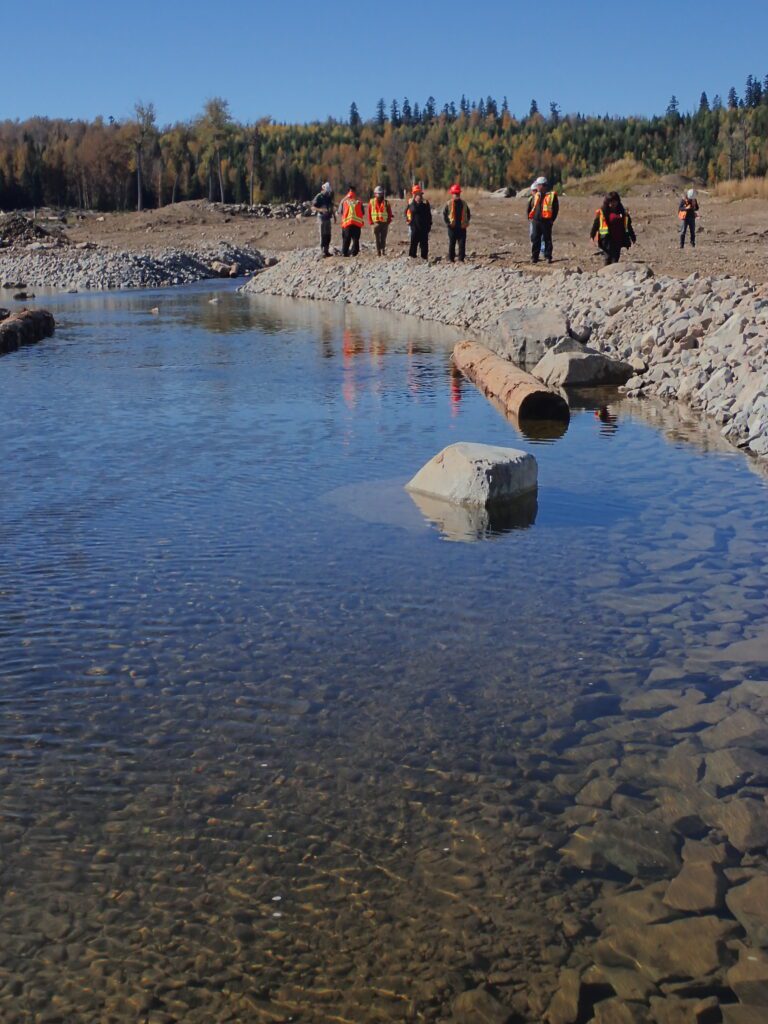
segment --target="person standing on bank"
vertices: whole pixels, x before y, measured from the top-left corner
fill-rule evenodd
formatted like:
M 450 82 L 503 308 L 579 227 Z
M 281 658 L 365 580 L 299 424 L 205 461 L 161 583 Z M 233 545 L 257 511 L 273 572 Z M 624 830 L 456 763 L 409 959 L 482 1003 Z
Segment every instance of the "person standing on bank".
M 605 255 L 606 265 L 619 262 L 622 248 L 628 248 L 637 241 L 629 211 L 624 208 L 618 193 L 614 191 L 605 196 L 602 207 L 596 211 L 589 237 L 599 246 Z
M 377 254 L 379 256 L 385 256 L 388 228 L 393 216 L 390 203 L 385 197 L 385 189 L 379 184 L 374 190 L 374 194 L 368 205 L 368 222 L 372 225 Z
M 465 259 L 466 239 L 467 227 L 470 221 L 471 214 L 467 203 L 461 199 L 461 187 L 457 184 L 453 184 L 449 190 L 451 197 L 444 207 L 443 217 L 447 226 L 449 243 L 448 252 L 448 260 L 454 263 L 456 255 L 456 248 L 458 243 L 458 260 L 463 263 Z
M 696 196 L 696 191 L 691 188 L 681 200 L 679 206 L 678 216 L 679 220 L 680 242 L 680 249 L 684 248 L 685 242 L 686 232 L 690 231 L 690 245 L 695 248 L 696 230 L 696 219 L 698 214 L 699 206 Z
M 355 186 L 349 184 L 347 193 L 339 205 L 338 213 L 341 219 L 342 237 L 342 253 L 344 257 L 359 255 L 360 236 L 364 223 L 364 209 L 363 204 L 357 196 Z
M 405 216 L 409 225 L 410 237 L 409 257 L 416 258 L 418 249 L 422 259 L 428 259 L 429 235 L 432 225 L 432 216 L 430 204 L 424 196 L 422 187 L 417 184 L 412 187 L 412 200 L 406 205 Z
M 334 207 L 334 197 L 330 182 L 326 182 L 322 185 L 320 193 L 315 196 L 311 207 L 317 212 L 319 223 L 320 243 L 322 255 L 326 257 L 330 256 L 329 248 L 331 243 L 332 221 L 336 221 L 336 215 Z
M 531 261 L 538 264 L 543 240 L 544 246 L 544 257 L 548 263 L 552 263 L 553 246 L 552 241 L 552 229 L 559 212 L 559 202 L 557 194 L 554 190 L 550 189 L 546 178 L 540 177 L 533 183 L 531 195 L 528 206 L 528 217 L 530 224 L 531 250 L 532 254 Z

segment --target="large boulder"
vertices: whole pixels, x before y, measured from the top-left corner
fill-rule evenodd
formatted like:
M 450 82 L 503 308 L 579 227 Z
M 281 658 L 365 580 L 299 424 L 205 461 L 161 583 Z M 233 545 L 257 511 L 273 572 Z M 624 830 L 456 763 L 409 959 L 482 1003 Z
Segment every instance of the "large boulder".
M 532 370 L 533 375 L 551 387 L 589 387 L 603 385 L 623 385 L 633 376 L 634 371 L 631 365 L 623 361 L 614 359 L 569 340 L 550 348 Z
M 512 500 L 537 488 L 537 462 L 531 454 L 515 449 L 476 443 L 460 442 L 447 447 L 425 464 L 406 486 L 407 490 L 456 504 L 483 507 Z
M 546 352 L 560 341 L 568 337 L 568 323 L 565 313 L 554 307 L 533 306 L 515 307 L 510 309 L 499 318 L 496 335 L 490 345 L 498 354 L 518 364 L 531 366 L 538 362 Z

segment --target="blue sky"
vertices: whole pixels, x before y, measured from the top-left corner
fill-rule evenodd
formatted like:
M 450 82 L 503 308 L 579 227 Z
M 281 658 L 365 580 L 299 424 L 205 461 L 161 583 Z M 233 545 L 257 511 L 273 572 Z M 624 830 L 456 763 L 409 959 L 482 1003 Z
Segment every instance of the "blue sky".
M 129 116 L 137 99 L 154 102 L 160 124 L 196 116 L 206 98 L 217 95 L 228 99 L 233 116 L 245 122 L 264 116 L 287 122 L 346 117 L 353 99 L 364 118 L 372 116 L 378 96 L 422 102 L 431 94 L 440 106 L 451 99 L 507 96 L 513 113 L 526 114 L 533 96 L 544 113 L 554 99 L 564 112 L 638 114 L 661 113 L 674 93 L 684 110 L 696 107 L 702 90 L 724 96 L 733 84 L 741 95 L 747 74 L 768 74 L 768 2 L 751 0 L 732 10 L 717 0 L 681 4 L 678 0 L 607 4 L 590 0 L 534 6 L 512 0 L 474 5 L 450 0 L 384 4 L 295 1 L 291 4 L 188 2 L 138 0 L 114 6 L 107 0 L 30 0 L 19 9 L 19 30 L 2 55 L 5 87 L 0 96 L 0 118 Z

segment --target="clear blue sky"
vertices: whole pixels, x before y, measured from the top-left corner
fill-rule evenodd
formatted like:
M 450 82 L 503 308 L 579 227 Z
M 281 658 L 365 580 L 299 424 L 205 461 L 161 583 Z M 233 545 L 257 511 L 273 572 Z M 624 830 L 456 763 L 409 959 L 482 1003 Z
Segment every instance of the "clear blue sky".
M 161 124 L 195 116 L 208 96 L 224 96 L 237 120 L 249 121 L 265 115 L 287 122 L 346 117 L 353 99 L 364 118 L 372 116 L 379 96 L 420 102 L 433 94 L 439 106 L 452 99 L 507 96 L 513 113 L 526 114 L 533 96 L 544 113 L 554 99 L 565 113 L 662 114 L 672 93 L 678 97 L 682 111 L 696 107 L 702 90 L 725 97 L 732 84 L 741 95 L 747 74 L 768 74 L 768 2 L 756 0 L 731 8 L 720 0 L 693 2 L 642 0 L 634 4 L 587 1 L 533 5 L 516 2 L 459 3 L 453 0 L 385 4 L 294 1 L 290 3 L 141 0 L 112 5 L 108 0 L 29 0 L 16 10 L 17 24 L 4 49 L 0 118 L 129 116 L 137 99 L 154 102 Z

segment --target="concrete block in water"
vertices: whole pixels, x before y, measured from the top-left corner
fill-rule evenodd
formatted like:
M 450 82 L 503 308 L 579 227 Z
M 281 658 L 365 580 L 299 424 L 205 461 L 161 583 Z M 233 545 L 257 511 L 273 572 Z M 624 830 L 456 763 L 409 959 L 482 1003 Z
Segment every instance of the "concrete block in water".
M 476 443 L 460 442 L 447 447 L 422 467 L 406 486 L 407 491 L 422 494 L 456 504 L 483 507 L 512 500 L 537 488 L 537 462 L 531 454 L 515 449 Z

